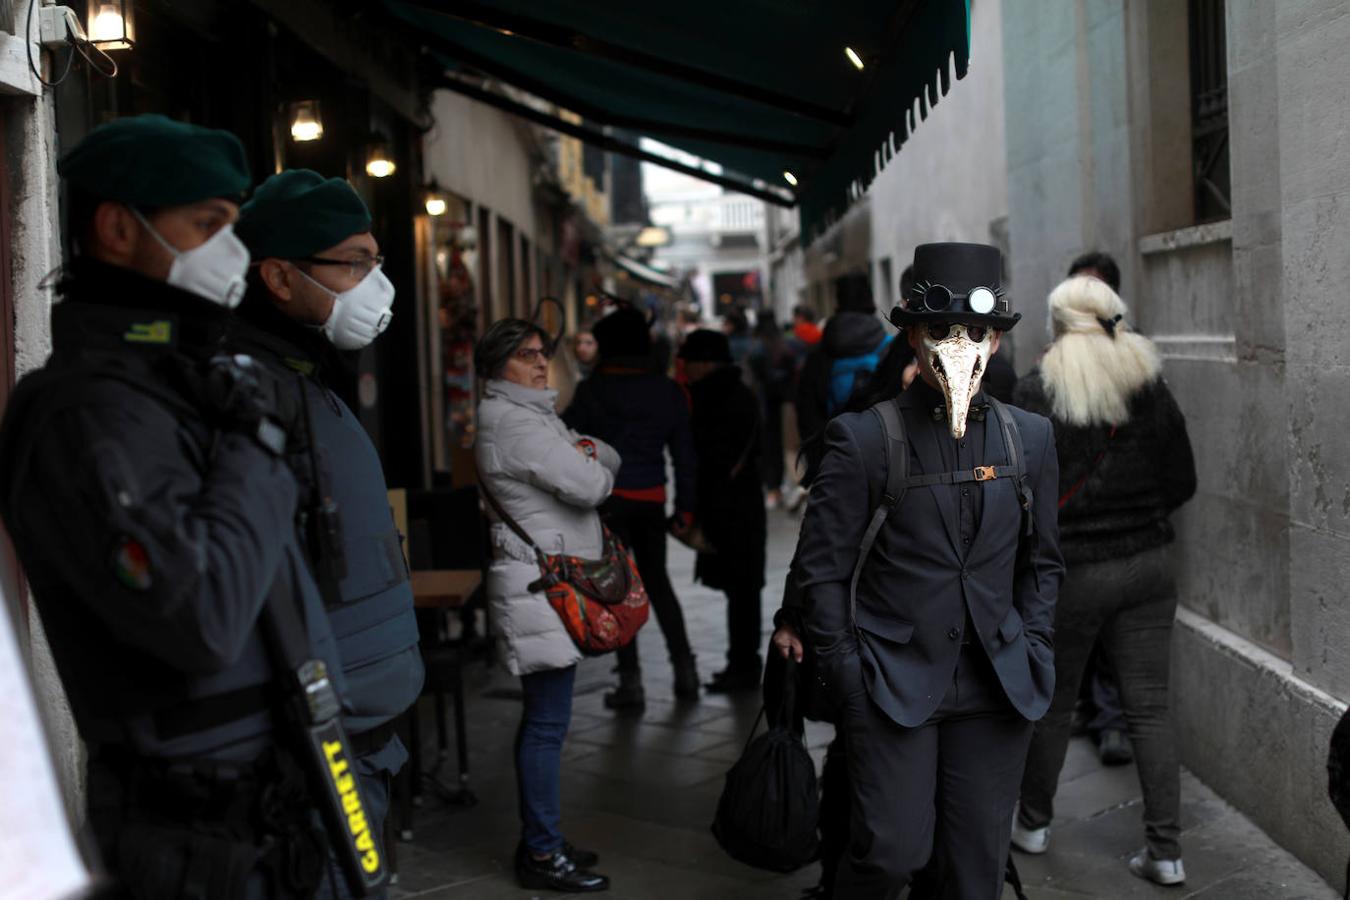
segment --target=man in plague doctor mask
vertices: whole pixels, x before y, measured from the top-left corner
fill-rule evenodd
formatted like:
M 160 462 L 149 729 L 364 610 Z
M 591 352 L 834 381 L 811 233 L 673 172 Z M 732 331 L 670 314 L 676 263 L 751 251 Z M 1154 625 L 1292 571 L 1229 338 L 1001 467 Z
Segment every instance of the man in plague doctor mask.
M 826 448 L 802 530 L 795 566 L 805 595 L 807 631 L 844 745 L 851 788 L 849 844 L 838 878 L 837 897 L 892 898 L 933 858 L 946 897 L 993 900 L 1001 895 L 1013 813 L 1033 722 L 1045 713 L 1053 692 L 1052 620 L 1063 567 L 1057 543 L 1058 468 L 1051 426 L 1047 419 L 998 403 L 981 391 L 981 380 L 1003 333 L 1019 321 L 1000 285 L 1001 252 L 974 243 L 921 244 L 914 253 L 914 289 L 890 317 L 916 351 L 920 375 L 907 390 L 863 412 L 838 415 L 826 429 Z

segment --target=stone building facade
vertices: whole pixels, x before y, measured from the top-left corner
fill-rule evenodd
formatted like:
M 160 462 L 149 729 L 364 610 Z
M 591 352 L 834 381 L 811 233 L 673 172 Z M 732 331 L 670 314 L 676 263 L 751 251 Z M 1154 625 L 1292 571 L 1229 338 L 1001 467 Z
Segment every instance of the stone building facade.
M 1123 294 L 1141 331 L 1155 338 L 1165 354 L 1167 377 L 1187 417 L 1199 471 L 1199 495 L 1178 515 L 1181 610 L 1173 647 L 1173 694 L 1185 765 L 1334 884 L 1344 878 L 1345 832 L 1326 798 L 1325 764 L 1329 735 L 1350 693 L 1350 607 L 1344 602 L 1350 573 L 1350 459 L 1344 455 L 1350 353 L 1345 340 L 1350 308 L 1340 296 L 1350 274 L 1350 109 L 1350 5 L 1334 0 L 1179 2 L 1172 0 L 1064 0 L 1020 6 L 1004 19 L 1009 225 L 1013 282 L 1026 320 L 1014 335 L 1021 370 L 1031 365 L 1047 336 L 1044 299 L 1076 254 L 1097 247 L 1117 256 L 1124 274 Z M 1226 158 L 1214 139 L 1226 108 Z

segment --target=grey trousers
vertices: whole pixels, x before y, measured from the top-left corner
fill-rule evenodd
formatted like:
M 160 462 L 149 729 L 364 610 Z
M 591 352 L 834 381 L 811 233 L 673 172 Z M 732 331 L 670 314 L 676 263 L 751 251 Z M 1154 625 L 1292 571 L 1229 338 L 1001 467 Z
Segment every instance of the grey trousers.
M 1068 745 L 1073 707 L 1092 645 L 1099 635 L 1116 671 L 1122 704 L 1143 793 L 1146 842 L 1153 858 L 1179 859 L 1179 765 L 1169 705 L 1170 641 L 1177 603 L 1170 548 L 1160 547 L 1117 560 L 1071 566 L 1061 587 L 1055 617 L 1056 692 L 1047 715 L 1036 725 L 1022 783 L 1019 822 L 1028 829 L 1051 824 L 1053 801 Z
M 935 853 L 944 878 L 944 897 L 953 900 L 996 900 L 1001 897 L 1014 807 L 1032 725 L 1012 708 L 983 649 L 977 645 L 963 646 L 955 674 L 939 709 L 923 724 L 912 729 L 898 725 L 872 703 L 863 685 L 856 656 L 842 665 L 852 667 L 838 694 L 838 725 L 845 736 L 847 769 L 851 788 L 849 843 L 838 877 L 835 896 L 852 900 L 895 898 Z

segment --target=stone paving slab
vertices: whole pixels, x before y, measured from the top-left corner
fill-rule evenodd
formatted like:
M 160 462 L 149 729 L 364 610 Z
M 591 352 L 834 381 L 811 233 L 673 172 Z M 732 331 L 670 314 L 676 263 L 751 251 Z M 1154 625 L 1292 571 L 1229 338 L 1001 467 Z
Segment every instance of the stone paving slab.
M 603 691 L 612 679 L 610 659 L 587 660 L 579 669 L 572 727 L 564 751 L 564 830 L 574 843 L 598 850 L 614 888 L 604 896 L 622 900 L 794 900 L 819 877 L 815 864 L 788 876 L 765 872 L 737 863 L 723 854 L 708 830 L 727 769 L 739 756 L 759 707 L 756 696 L 706 697 L 696 704 L 676 702 L 659 628 L 653 622 L 639 638 L 649 704 L 640 715 L 618 716 L 603 707 Z M 1330 900 L 1338 895 L 1324 882 L 1191 775 L 1183 772 L 1183 848 L 1189 881 L 1181 888 L 1160 888 L 1129 875 L 1125 861 L 1143 844 L 1142 803 L 1134 767 L 1102 768 L 1087 740 L 1072 742 L 1061 780 L 1050 851 L 1042 857 L 1015 856 L 1031 900 L 1082 898 L 1203 898 L 1207 900 Z M 480 802 L 473 808 L 449 807 L 430 794 L 416 813 L 414 840 L 397 846 L 400 878 L 390 897 L 459 900 L 514 900 L 536 896 L 516 886 L 510 865 L 519 830 L 511 749 L 519 714 L 519 690 L 513 678 L 475 663 L 466 672 L 471 780 Z M 704 678 L 720 667 L 725 647 L 725 600 L 692 583 L 693 554 L 671 542 L 670 569 Z M 797 521 L 781 513 L 770 513 L 769 584 L 764 596 L 766 636 L 792 551 Z M 818 765 L 834 731 L 827 725 L 810 723 L 806 740 Z M 423 699 L 428 760 L 434 759 L 435 730 Z M 449 778 L 454 760 L 445 760 L 441 773 Z

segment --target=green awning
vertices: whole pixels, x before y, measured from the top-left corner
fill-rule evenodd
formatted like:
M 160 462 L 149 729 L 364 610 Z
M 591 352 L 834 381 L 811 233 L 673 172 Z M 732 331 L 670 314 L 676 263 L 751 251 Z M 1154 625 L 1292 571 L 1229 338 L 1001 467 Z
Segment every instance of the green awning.
M 760 196 L 780 194 L 786 203 L 800 202 L 804 237 L 813 237 L 848 209 L 950 85 L 951 76 L 964 77 L 969 55 L 969 0 L 689 0 L 666 4 L 587 0 L 385 0 L 410 35 L 455 69 L 478 71 L 581 115 L 590 123 L 642 134 L 722 165 L 724 179 Z M 865 62 L 861 71 L 847 58 L 846 46 Z M 790 188 L 784 173 L 791 173 L 799 184 Z

